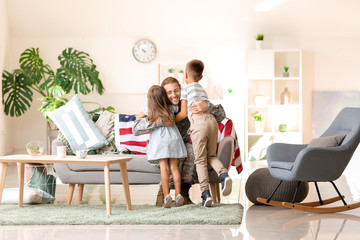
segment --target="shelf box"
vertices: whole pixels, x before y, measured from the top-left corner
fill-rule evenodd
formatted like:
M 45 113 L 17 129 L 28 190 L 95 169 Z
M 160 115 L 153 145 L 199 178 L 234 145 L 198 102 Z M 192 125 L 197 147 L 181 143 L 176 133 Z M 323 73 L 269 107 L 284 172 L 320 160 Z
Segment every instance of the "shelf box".
M 274 108 L 274 124 L 275 132 L 276 132 L 280 133 L 279 129 L 279 125 L 282 124 L 287 124 L 287 131 L 290 132 L 298 132 L 300 128 L 299 117 L 299 108 L 290 106 L 283 105 L 281 105 L 285 107 L 278 108 Z
M 299 77 L 300 69 L 299 70 L 300 62 L 299 63 L 300 56 L 300 52 L 298 51 L 288 52 L 283 51 L 279 52 L 275 52 L 275 77 L 283 77 L 284 67 L 284 66 L 288 66 L 289 68 L 288 72 L 289 72 L 290 77 Z
M 274 52 L 271 50 L 264 50 L 260 51 L 250 51 L 248 55 L 248 79 L 268 79 L 274 77 Z
M 285 88 L 288 88 L 288 90 L 291 94 L 291 99 L 290 104 L 299 104 L 299 80 L 275 80 L 275 104 L 280 104 L 281 100 L 281 93 L 284 92 Z
M 272 132 L 272 117 L 271 112 L 269 108 L 251 108 L 253 109 L 248 109 L 248 132 L 251 133 L 257 133 L 255 130 L 255 121 L 253 117 L 251 115 L 256 112 L 260 112 L 265 115 L 266 119 L 264 122 L 265 126 L 264 127 L 264 132 Z M 263 133 L 258 133 L 261 134 Z
M 254 100 L 256 96 L 268 96 L 270 99 L 265 103 L 267 104 L 271 104 L 272 102 L 272 97 L 271 99 L 272 93 L 272 80 L 251 80 L 253 81 L 249 81 L 248 90 L 248 103 L 252 105 L 256 104 L 255 103 Z

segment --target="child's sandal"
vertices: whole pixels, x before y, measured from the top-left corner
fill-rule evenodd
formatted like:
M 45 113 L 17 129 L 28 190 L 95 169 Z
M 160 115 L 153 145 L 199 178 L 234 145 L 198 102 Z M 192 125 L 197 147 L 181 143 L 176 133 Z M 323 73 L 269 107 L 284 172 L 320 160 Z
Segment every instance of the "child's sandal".
M 168 194 L 164 199 L 164 203 L 163 207 L 166 208 L 171 208 L 172 200 L 172 198 L 170 194 Z
M 182 206 L 184 203 L 184 199 L 181 194 L 178 194 L 175 199 L 175 205 L 178 206 Z

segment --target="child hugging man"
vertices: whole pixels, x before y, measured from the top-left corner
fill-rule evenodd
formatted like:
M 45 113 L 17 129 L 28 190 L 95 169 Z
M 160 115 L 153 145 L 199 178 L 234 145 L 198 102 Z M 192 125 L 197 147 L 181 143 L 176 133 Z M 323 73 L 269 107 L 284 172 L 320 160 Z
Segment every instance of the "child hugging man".
M 209 101 L 205 91 L 198 82 L 202 79 L 202 75 L 204 68 L 203 62 L 199 60 L 191 60 L 186 66 L 184 77 L 187 85 L 181 87 L 181 110 L 175 117 L 176 122 L 188 117 L 191 124 L 189 131 L 193 145 L 197 175 L 202 193 L 202 206 L 208 207 L 211 206 L 213 200 L 209 190 L 208 163 L 217 173 L 221 182 L 222 193 L 225 197 L 231 193 L 232 185 L 232 181 L 228 174 L 226 169 L 218 158 L 216 154 L 218 134 L 218 125 L 216 119 L 212 114 L 204 113 L 190 112 L 189 109 L 193 104 L 196 104 L 198 99 L 208 103 Z

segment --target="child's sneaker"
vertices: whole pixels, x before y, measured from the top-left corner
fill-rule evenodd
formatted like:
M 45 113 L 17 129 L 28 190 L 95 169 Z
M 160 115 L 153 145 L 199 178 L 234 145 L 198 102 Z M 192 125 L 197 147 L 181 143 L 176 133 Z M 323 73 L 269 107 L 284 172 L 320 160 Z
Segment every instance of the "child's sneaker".
M 206 207 L 210 207 L 212 204 L 213 200 L 212 198 L 209 190 L 204 190 L 206 191 L 202 192 L 201 198 L 202 196 L 202 206 Z
M 171 208 L 172 200 L 172 198 L 170 194 L 168 194 L 164 199 L 164 203 L 163 207 L 166 208 Z
M 225 173 L 220 174 L 219 179 L 220 177 L 222 193 L 223 196 L 227 196 L 231 193 L 232 189 L 232 180 L 229 176 L 227 172 L 223 172 Z
M 182 206 L 184 203 L 184 199 L 181 194 L 178 194 L 175 199 L 175 206 Z

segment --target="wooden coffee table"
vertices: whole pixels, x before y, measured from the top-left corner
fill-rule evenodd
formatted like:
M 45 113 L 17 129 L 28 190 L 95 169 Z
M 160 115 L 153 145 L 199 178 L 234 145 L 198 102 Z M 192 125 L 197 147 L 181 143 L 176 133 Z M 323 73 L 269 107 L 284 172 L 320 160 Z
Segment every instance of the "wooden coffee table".
M 130 157 L 107 156 L 105 155 L 89 155 L 84 159 L 80 159 L 75 156 L 67 156 L 64 158 L 60 158 L 55 155 L 48 155 L 32 156 L 24 154 L 25 155 L 16 155 L 0 156 L 0 200 L 2 199 L 2 195 L 4 187 L 6 173 L 7 167 L 9 162 L 14 162 L 18 163 L 19 169 L 19 197 L 18 206 L 23 207 L 24 174 L 24 167 L 25 163 L 32 163 L 49 164 L 53 163 L 82 164 L 100 164 L 104 165 L 104 178 L 105 182 L 106 204 L 106 210 L 108 215 L 111 215 L 111 205 L 110 182 L 110 171 L 109 164 L 120 164 L 120 171 L 122 179 L 126 200 L 126 205 L 128 210 L 131 210 L 131 203 L 128 179 L 127 169 L 126 162 L 127 162 L 133 159 Z

